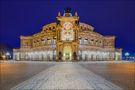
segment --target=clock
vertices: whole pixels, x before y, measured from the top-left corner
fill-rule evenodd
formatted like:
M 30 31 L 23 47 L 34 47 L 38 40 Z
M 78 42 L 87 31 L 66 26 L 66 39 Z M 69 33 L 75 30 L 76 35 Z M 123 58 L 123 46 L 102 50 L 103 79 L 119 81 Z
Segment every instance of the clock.
M 63 24 L 64 30 L 68 30 L 73 28 L 73 26 L 70 22 L 66 22 Z

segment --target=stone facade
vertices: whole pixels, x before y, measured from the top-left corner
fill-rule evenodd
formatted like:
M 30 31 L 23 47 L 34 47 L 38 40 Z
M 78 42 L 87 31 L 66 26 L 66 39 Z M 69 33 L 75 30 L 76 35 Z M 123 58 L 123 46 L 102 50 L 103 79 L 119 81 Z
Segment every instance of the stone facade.
M 56 22 L 48 24 L 43 26 L 41 31 L 31 36 L 20 36 L 20 48 L 18 49 L 13 49 L 13 58 L 16 60 L 42 60 L 47 61 L 45 60 L 54 61 L 65 61 L 80 60 L 84 61 L 103 60 L 121 60 L 121 55 L 122 49 L 119 49 L 115 48 L 115 36 L 104 36 L 94 31 L 94 27 L 90 25 L 80 22 L 79 23 L 79 18 L 76 12 L 74 16 L 68 11 L 70 10 L 66 10 L 64 14 L 64 15 L 61 16 L 60 12 L 58 13 L 57 20 Z

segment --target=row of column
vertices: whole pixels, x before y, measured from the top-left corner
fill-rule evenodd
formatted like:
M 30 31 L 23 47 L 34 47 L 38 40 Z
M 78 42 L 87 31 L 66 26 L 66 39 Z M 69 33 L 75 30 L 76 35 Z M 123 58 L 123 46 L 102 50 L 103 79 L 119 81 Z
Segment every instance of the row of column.
M 92 51 L 89 50 L 85 51 L 79 51 L 78 55 L 79 53 L 78 57 L 79 55 L 78 59 L 84 61 L 91 61 L 95 60 L 99 61 L 108 60 L 120 60 L 121 58 L 121 57 L 120 53 L 114 52 L 109 52 L 105 51 L 107 52 L 99 51 Z
M 80 44 L 87 44 L 101 47 L 103 45 L 102 42 L 98 42 L 93 40 L 82 39 L 78 40 L 80 41 Z M 34 42 L 34 46 L 37 47 L 35 46 L 39 46 L 42 45 L 40 46 L 45 45 L 56 44 L 56 39 L 48 39 L 50 40 L 45 40 L 41 41 L 43 40 L 36 42 Z
M 14 57 L 12 57 L 16 60 L 36 60 L 34 61 L 38 60 L 41 60 L 46 61 L 55 60 L 56 58 L 56 52 L 52 50 L 47 50 L 49 51 L 45 50 L 47 51 L 40 51 L 26 52 L 18 52 L 14 53 Z
M 50 40 L 45 40 L 37 42 L 35 42 L 33 46 L 35 47 L 38 46 L 48 45 L 52 44 L 56 44 L 56 39 L 48 39 Z
M 103 45 L 101 41 L 100 42 L 92 40 L 82 39 L 78 40 L 80 41 L 80 44 L 85 44 L 92 45 L 100 47 L 102 47 L 102 45 Z
M 120 53 L 116 52 L 104 52 L 100 51 L 102 52 L 98 51 L 79 51 L 77 55 L 76 54 L 76 59 L 82 61 L 89 61 L 98 60 L 98 61 L 102 60 L 100 61 L 105 60 L 120 60 L 121 58 L 121 57 Z M 15 52 L 13 58 L 16 60 L 36 60 L 34 61 L 39 60 L 52 61 L 56 61 L 56 51 L 50 50 L 47 51 L 47 50 L 43 51 L 27 52 Z

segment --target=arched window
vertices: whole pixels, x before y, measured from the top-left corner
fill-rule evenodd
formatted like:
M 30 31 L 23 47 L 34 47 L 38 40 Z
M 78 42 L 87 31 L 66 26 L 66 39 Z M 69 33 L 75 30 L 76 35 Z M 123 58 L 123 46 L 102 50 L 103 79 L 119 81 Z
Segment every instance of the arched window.
M 84 40 L 84 44 L 88 44 L 88 39 L 86 37 Z
M 49 30 L 51 30 L 51 27 L 49 27 Z
M 91 43 L 91 45 L 94 45 L 94 40 L 92 38 Z

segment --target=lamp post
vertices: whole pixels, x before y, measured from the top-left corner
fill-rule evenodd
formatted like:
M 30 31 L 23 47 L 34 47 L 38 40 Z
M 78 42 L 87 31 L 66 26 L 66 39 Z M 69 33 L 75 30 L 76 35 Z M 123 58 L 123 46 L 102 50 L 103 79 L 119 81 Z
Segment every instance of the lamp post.
M 5 60 L 6 58 L 6 56 L 4 55 L 2 55 L 2 59 Z
M 127 61 L 129 56 L 131 54 L 127 52 L 125 53 L 126 59 Z
M 6 54 L 6 59 L 10 59 L 11 57 L 10 53 L 8 51 Z

